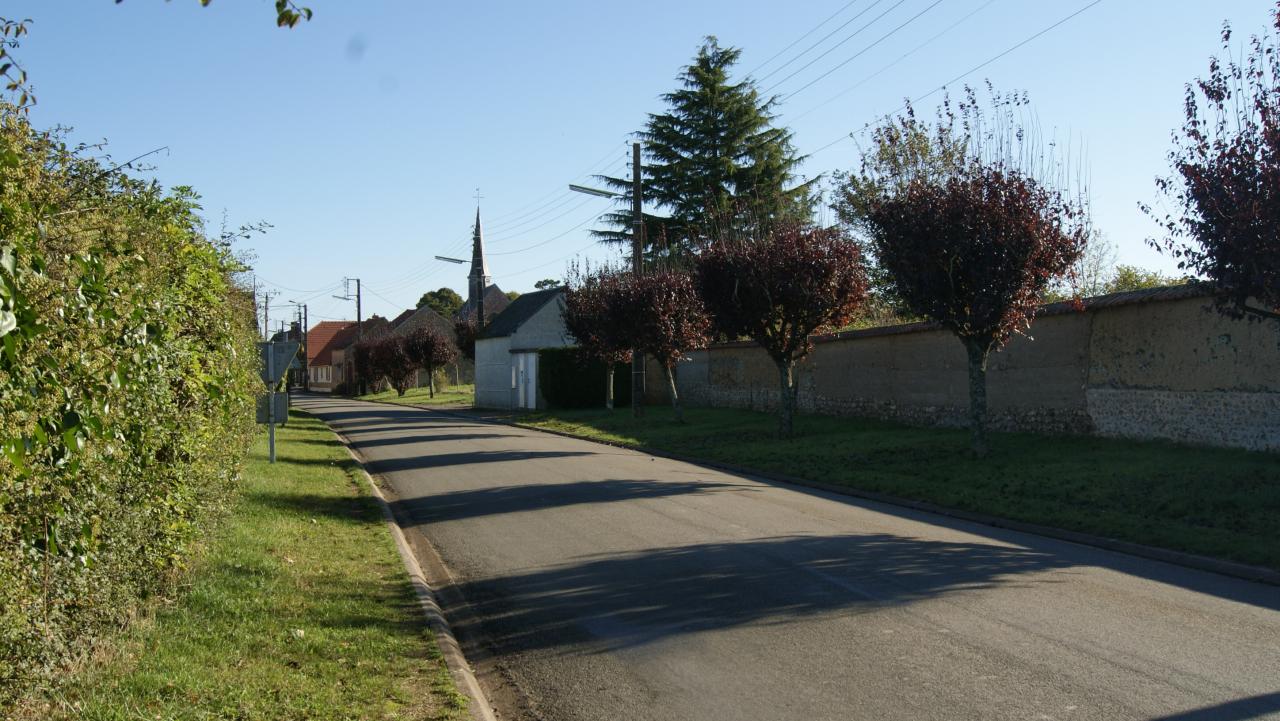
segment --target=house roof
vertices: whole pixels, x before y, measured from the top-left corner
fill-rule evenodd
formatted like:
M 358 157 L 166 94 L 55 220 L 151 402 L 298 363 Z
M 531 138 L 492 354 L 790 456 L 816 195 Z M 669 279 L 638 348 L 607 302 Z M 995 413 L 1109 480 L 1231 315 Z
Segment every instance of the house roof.
M 454 329 L 452 323 L 428 306 L 425 305 L 412 311 L 406 311 L 409 315 L 397 318 L 399 322 L 393 324 L 394 328 L 392 332 L 397 335 L 406 335 L 420 328 L 426 327 L 434 329 L 452 342 L 454 341 Z
M 513 303 L 496 284 L 492 284 L 487 287 L 483 297 L 485 314 L 486 318 L 494 318 Z M 474 320 L 476 313 L 475 306 L 469 298 L 454 315 L 455 319 L 467 318 Z
M 398 328 L 401 323 L 416 313 L 416 309 L 411 308 L 404 311 L 391 320 L 390 322 L 392 329 Z
M 481 338 L 495 338 L 513 335 L 521 325 L 543 308 L 546 304 L 554 300 L 564 292 L 563 288 L 552 288 L 521 295 L 503 311 L 497 315 L 478 337 Z
M 389 334 L 393 328 L 392 324 L 384 317 L 379 316 L 375 314 L 363 322 L 361 336 L 364 340 L 368 340 L 380 337 Z
M 322 321 L 308 331 L 307 362 L 309 366 L 318 366 L 332 365 L 332 353 L 334 349 L 345 346 L 355 336 L 356 324 L 351 321 Z

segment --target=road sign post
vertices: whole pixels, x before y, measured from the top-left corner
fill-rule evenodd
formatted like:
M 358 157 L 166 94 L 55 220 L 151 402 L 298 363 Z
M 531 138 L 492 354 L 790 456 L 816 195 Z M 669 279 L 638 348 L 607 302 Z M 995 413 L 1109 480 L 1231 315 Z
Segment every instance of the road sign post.
M 276 388 L 299 350 L 299 342 L 263 342 L 258 344 L 262 363 L 261 376 L 268 389 L 265 399 L 265 409 L 260 406 L 258 410 L 258 423 L 265 422 L 268 428 L 269 454 L 269 463 L 275 463 L 275 426 L 284 422 L 287 417 L 287 396 L 276 393 Z

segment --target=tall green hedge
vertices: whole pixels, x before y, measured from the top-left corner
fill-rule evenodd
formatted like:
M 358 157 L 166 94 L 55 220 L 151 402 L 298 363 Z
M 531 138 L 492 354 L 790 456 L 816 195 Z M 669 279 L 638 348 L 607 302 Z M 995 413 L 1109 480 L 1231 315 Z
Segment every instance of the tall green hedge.
M 602 361 L 586 358 L 575 348 L 540 349 L 538 361 L 538 383 L 544 399 L 552 408 L 604 408 L 606 399 L 606 366 Z M 614 379 L 615 407 L 629 406 L 631 399 L 631 370 L 629 364 L 616 364 Z
M 202 532 L 234 493 L 239 463 L 253 428 L 253 396 L 258 384 L 251 298 L 231 282 L 235 263 L 225 242 L 206 239 L 190 189 L 170 191 L 115 171 L 90 156 L 91 149 L 68 147 L 59 135 L 35 131 L 12 107 L 0 107 L 0 714 L 20 693 L 49 678 L 89 647 L 92 637 L 124 619 L 140 600 L 170 585 Z

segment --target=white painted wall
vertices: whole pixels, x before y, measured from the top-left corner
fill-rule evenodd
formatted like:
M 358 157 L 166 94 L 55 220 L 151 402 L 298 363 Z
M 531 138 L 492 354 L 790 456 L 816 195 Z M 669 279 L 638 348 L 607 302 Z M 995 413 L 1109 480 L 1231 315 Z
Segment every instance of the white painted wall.
M 480 339 L 476 345 L 476 406 L 486 408 L 509 409 L 520 407 L 539 407 L 543 405 L 540 393 L 537 393 L 536 360 L 532 363 L 526 360 L 526 368 L 532 368 L 534 372 L 529 381 L 534 392 L 521 403 L 515 385 L 518 372 L 518 354 L 511 351 L 535 351 L 539 349 L 571 346 L 574 342 L 565 329 L 562 318 L 563 296 L 558 296 L 524 322 L 511 337 Z
M 478 339 L 476 343 L 476 406 L 485 408 L 511 409 L 513 402 L 512 380 L 511 371 L 511 337 Z

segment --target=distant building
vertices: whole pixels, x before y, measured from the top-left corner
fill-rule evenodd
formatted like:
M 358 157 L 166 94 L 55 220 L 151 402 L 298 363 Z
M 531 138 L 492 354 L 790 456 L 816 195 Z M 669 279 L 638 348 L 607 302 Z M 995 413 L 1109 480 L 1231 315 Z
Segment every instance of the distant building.
M 567 347 L 574 344 L 563 320 L 564 291 L 561 287 L 521 295 L 494 319 L 476 340 L 476 407 L 505 409 L 532 409 L 546 407 L 538 389 L 538 351 L 545 348 Z
M 307 362 L 310 389 L 319 392 L 331 392 L 343 379 L 342 351 L 354 340 L 356 333 L 356 324 L 352 321 L 322 321 L 308 331 Z M 335 359 L 335 350 L 340 357 Z

